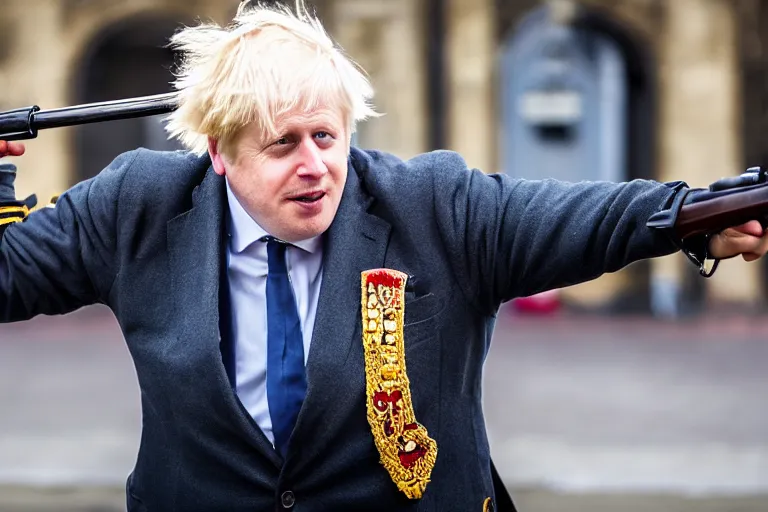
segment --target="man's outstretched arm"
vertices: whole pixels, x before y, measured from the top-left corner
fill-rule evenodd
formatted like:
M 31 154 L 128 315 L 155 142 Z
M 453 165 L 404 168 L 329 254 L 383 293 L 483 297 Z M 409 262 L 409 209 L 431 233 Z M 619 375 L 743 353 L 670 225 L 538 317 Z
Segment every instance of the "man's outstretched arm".
M 503 301 L 594 279 L 607 272 L 613 272 L 637 260 L 670 254 L 680 249 L 680 241 L 646 225 L 649 218 L 663 208 L 687 188 L 682 184 L 636 180 L 625 183 L 591 182 L 567 183 L 550 180 L 537 181 L 513 179 L 505 175 L 489 175 L 466 168 L 466 164 L 455 154 L 444 152 L 432 157 L 443 159 L 433 165 L 441 171 L 434 174 L 440 199 L 435 201 L 436 215 L 460 281 L 465 283 L 466 293 L 485 310 L 492 311 Z M 713 258 L 726 258 L 741 254 L 748 260 L 761 256 L 768 248 L 768 238 L 757 221 L 752 222 L 717 233 L 709 242 L 707 253 Z

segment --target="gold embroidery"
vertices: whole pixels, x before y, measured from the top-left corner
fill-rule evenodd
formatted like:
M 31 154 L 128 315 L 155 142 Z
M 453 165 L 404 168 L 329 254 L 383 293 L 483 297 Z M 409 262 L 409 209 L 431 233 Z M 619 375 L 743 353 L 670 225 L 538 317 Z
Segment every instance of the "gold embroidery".
M 0 207 L 0 225 L 10 224 L 23 221 L 29 214 L 29 208 L 25 205 L 23 206 L 10 206 Z
M 492 498 L 489 497 L 484 500 L 483 507 L 483 512 L 493 512 L 492 502 Z
M 27 206 L 8 206 L 6 207 L 0 207 L 0 214 L 9 213 L 21 213 L 25 216 L 28 216 L 29 211 Z
M 361 277 L 363 337 L 365 360 L 367 399 L 367 417 L 382 463 L 399 489 L 411 499 L 420 499 L 430 479 L 437 455 L 437 446 L 435 441 L 429 437 L 426 428 L 416 421 L 411 398 L 409 381 L 406 371 L 403 331 L 404 317 L 404 292 L 407 275 L 399 271 L 387 269 L 376 269 L 363 272 Z
M 23 221 L 23 218 L 19 217 L 9 217 L 7 218 L 0 218 L 0 225 L 4 225 L 9 224 L 21 222 Z

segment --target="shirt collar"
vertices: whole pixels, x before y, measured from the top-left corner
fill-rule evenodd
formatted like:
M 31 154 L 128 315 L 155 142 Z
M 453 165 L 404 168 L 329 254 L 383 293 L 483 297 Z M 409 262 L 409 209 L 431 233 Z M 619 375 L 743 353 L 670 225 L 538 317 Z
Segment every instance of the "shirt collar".
M 270 234 L 259 225 L 248 213 L 236 197 L 229 184 L 227 179 L 226 184 L 229 208 L 230 232 L 230 249 L 237 254 L 242 252 L 253 243 Z M 308 239 L 290 243 L 295 246 L 309 253 L 313 253 L 320 249 L 322 242 L 322 236 L 320 235 Z

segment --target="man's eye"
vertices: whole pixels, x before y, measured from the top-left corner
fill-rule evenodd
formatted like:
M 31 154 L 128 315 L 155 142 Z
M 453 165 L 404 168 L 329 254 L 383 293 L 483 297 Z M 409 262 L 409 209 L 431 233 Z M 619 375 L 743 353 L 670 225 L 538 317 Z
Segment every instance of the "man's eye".
M 275 142 L 276 145 L 285 145 L 290 143 L 289 139 L 286 137 L 282 137 Z
M 321 139 L 330 138 L 331 136 L 328 132 L 322 131 L 315 134 L 315 137 Z

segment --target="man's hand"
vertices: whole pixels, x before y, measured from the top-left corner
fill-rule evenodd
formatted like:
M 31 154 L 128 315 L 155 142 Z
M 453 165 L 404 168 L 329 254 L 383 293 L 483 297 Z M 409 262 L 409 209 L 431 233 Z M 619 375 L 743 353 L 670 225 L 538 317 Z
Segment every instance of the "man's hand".
M 25 147 L 23 143 L 17 142 L 9 142 L 0 140 L 0 158 L 7 156 L 19 156 L 23 155 L 25 151 Z
M 0 163 L 0 201 L 6 202 L 12 202 L 16 201 L 14 185 L 16 174 L 16 166 L 8 163 Z M 25 149 L 23 144 L 16 142 L 8 142 L 0 140 L 0 158 L 7 156 L 19 156 L 24 153 Z
M 0 162 L 0 207 L 6 207 L 4 212 L 0 215 L 0 226 L 7 224 L 8 217 L 17 217 L 23 214 L 22 219 L 28 214 L 28 211 L 35 207 L 37 203 L 37 197 L 33 194 L 23 200 L 17 200 L 14 184 L 16 176 L 16 166 L 10 163 Z M 7 156 L 19 156 L 23 155 L 25 151 L 25 147 L 22 143 L 16 142 L 9 142 L 0 140 L 0 158 Z M 9 215 L 8 208 L 15 208 L 11 215 Z M 19 214 L 19 208 L 26 206 L 26 210 L 22 210 Z
M 759 221 L 753 220 L 741 225 L 726 229 L 712 237 L 709 244 L 709 255 L 711 258 L 722 259 L 730 258 L 736 256 L 741 255 L 745 261 L 750 262 L 756 260 L 768 252 L 768 230 L 764 230 Z

